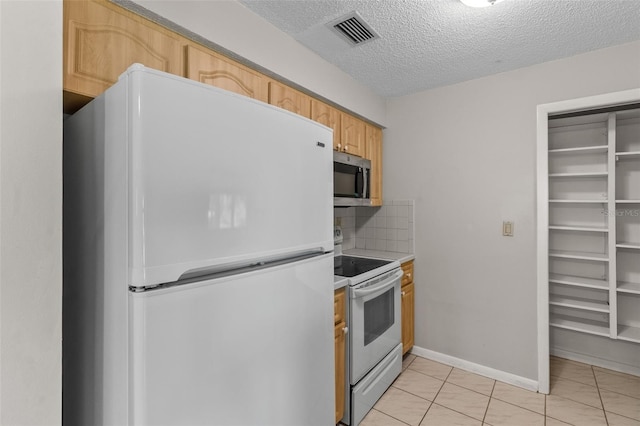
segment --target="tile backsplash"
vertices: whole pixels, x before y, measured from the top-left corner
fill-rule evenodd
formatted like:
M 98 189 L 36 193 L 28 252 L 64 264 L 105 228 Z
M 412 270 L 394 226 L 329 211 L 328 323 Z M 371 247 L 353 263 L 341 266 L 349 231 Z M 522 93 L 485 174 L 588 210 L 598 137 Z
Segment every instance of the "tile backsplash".
M 343 241 L 342 245 L 344 250 L 356 248 L 383 251 L 410 253 L 414 253 L 414 200 L 393 200 L 385 202 L 382 207 L 362 207 L 334 208 L 334 221 L 341 226 L 343 234 Z

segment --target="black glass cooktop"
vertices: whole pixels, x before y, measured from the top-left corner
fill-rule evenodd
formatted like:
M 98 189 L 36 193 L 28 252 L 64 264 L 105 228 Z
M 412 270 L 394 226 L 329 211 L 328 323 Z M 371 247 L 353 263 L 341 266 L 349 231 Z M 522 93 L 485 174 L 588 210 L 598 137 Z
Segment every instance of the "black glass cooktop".
M 391 261 L 378 259 L 356 257 L 340 255 L 334 257 L 334 275 L 345 277 L 353 277 L 367 272 L 387 264 L 391 263 Z

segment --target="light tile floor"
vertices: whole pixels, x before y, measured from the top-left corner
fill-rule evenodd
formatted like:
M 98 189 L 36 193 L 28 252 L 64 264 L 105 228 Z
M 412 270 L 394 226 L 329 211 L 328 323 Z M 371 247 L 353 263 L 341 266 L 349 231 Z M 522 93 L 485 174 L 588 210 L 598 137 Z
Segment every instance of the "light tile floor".
M 640 426 L 640 377 L 621 373 L 560 358 L 551 357 L 551 387 L 549 396 L 526 390 L 413 355 L 407 355 L 403 361 L 403 370 L 401 374 L 362 421 L 361 426 L 427 426 L 471 425 L 510 426 L 564 426 L 568 425 L 583 426 Z

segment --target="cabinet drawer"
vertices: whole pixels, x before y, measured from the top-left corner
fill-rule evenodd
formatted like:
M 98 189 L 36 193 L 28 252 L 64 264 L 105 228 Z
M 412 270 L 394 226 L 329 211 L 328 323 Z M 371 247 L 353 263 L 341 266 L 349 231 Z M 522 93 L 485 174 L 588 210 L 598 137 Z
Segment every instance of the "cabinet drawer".
M 342 288 L 334 292 L 334 324 L 337 324 L 345 320 L 345 311 L 346 295 L 345 288 Z
M 413 261 L 409 261 L 402 264 L 401 267 L 404 273 L 404 274 L 401 281 L 401 285 L 404 286 L 408 284 L 413 282 L 413 265 L 414 265 Z

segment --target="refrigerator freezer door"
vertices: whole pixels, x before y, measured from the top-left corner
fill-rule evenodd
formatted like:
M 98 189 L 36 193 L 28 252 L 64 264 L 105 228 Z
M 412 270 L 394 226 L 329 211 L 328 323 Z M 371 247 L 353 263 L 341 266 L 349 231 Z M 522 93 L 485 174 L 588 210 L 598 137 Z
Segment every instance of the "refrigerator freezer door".
M 128 83 L 129 130 L 129 226 L 130 286 L 145 286 L 174 281 L 187 271 L 243 264 L 252 260 L 287 256 L 291 253 L 317 249 L 327 252 L 333 249 L 332 222 L 332 131 L 324 126 L 270 105 L 189 80 L 140 67 L 132 67 L 119 81 Z
M 334 344 L 332 258 L 329 254 L 264 270 L 164 289 L 130 294 L 131 302 L 132 333 L 130 339 L 132 362 L 132 425 L 314 425 L 325 426 L 334 423 Z

